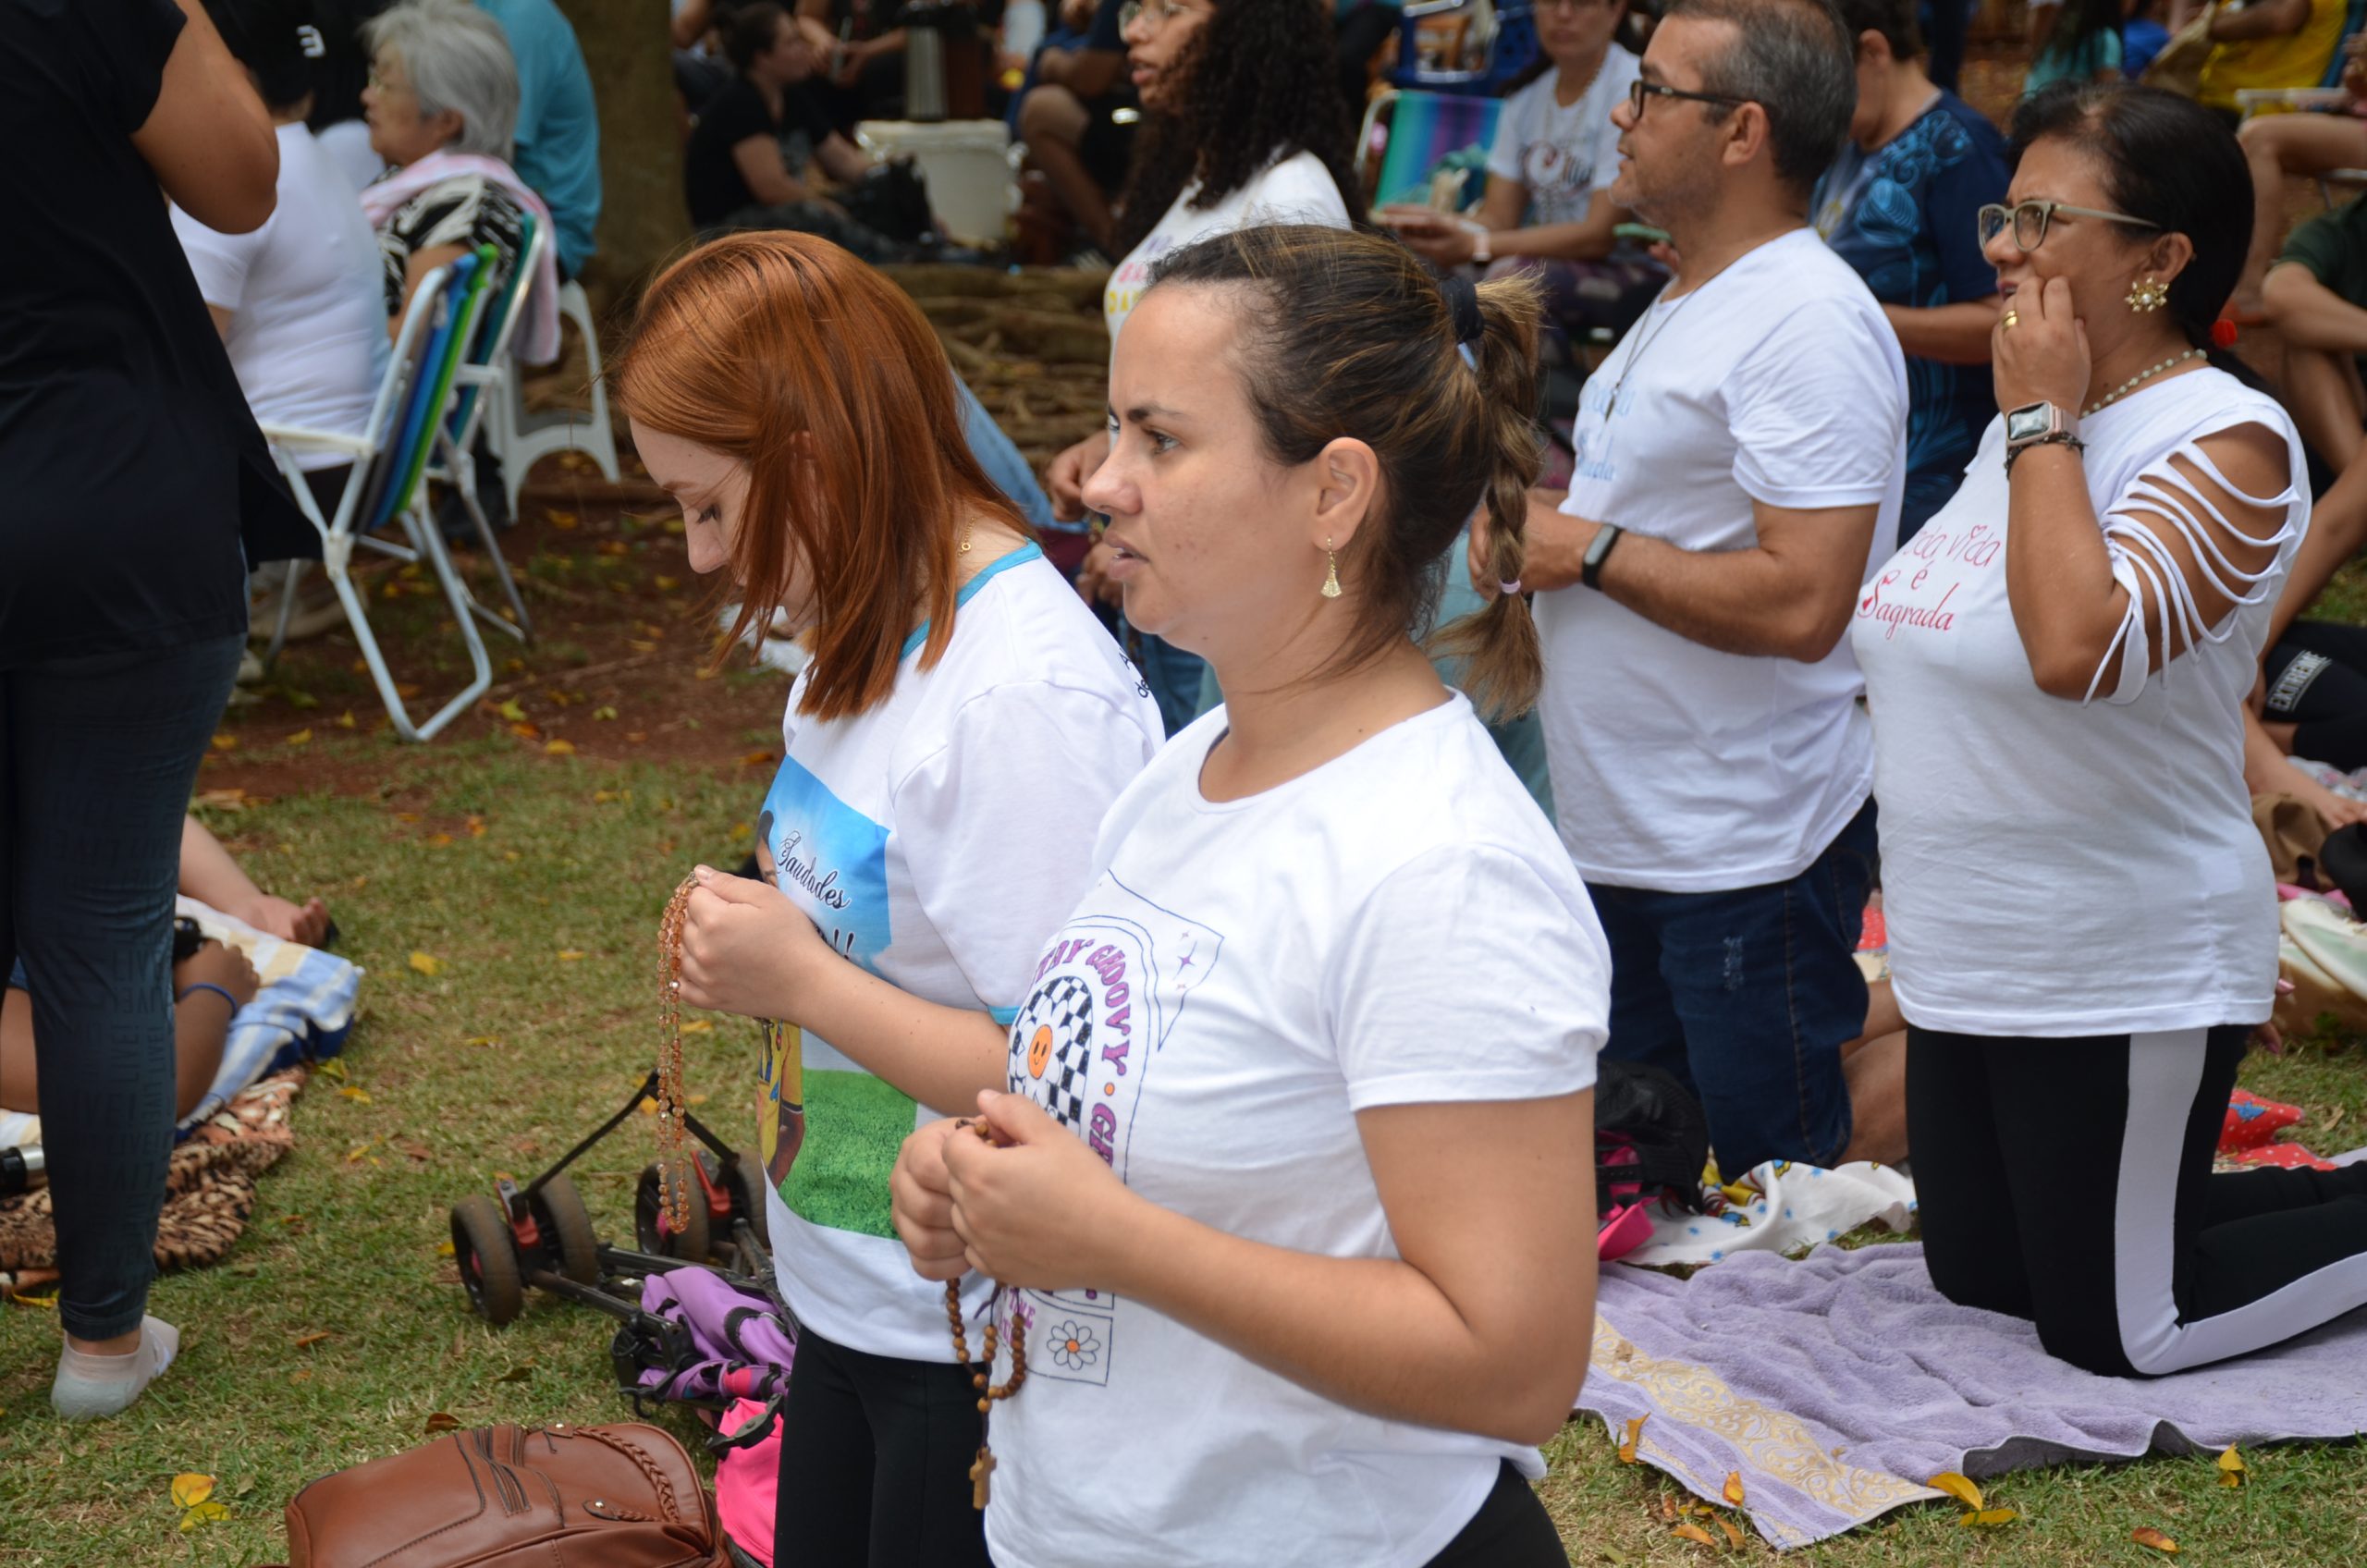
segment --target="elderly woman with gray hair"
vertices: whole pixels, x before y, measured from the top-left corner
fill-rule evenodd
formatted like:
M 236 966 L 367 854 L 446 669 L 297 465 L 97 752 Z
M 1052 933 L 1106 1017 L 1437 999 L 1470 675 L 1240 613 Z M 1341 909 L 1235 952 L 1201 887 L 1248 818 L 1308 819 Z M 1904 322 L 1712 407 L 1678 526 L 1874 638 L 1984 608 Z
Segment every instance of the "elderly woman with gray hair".
M 362 34 L 372 63 L 362 102 L 373 149 L 393 167 L 362 192 L 362 205 L 379 237 L 392 329 L 398 331 L 413 290 L 430 272 L 484 244 L 492 245 L 498 258 L 489 288 L 502 288 L 524 252 L 523 216 L 529 213 L 546 233 L 552 221 L 546 206 L 509 166 L 520 92 L 514 60 L 500 24 L 465 0 L 406 0 L 368 21 Z M 558 344 L 556 253 L 546 245 L 531 285 L 517 341 L 521 357 L 537 363 L 556 359 Z

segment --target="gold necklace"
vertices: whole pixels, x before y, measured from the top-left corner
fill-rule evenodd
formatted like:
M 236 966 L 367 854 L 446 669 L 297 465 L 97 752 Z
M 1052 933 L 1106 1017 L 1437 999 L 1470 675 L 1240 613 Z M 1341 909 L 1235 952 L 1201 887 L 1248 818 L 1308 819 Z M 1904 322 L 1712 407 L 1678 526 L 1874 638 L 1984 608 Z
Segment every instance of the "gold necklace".
M 993 1403 L 1012 1398 L 1025 1381 L 1027 1371 L 1025 1345 L 1026 1325 L 1018 1314 L 1014 1296 L 1014 1337 L 1011 1340 L 1012 1369 L 1010 1379 L 999 1386 L 989 1380 L 1000 1341 L 996 1312 L 1005 1288 L 989 1280 L 982 1368 L 971 1375 L 981 1419 L 981 1445 L 969 1475 L 974 1484 L 974 1509 L 983 1511 L 987 1505 L 990 1475 L 996 1465 L 987 1439 L 987 1425 Z M 957 1366 L 971 1366 L 966 1341 L 959 1279 L 945 1283 L 947 1314 Z M 957 1123 L 957 1131 L 966 1129 L 991 1145 L 994 1136 L 985 1121 L 964 1119 Z
M 2158 363 L 2130 378 L 2103 398 L 2088 405 L 2082 411 L 2082 417 L 2094 414 L 2155 376 L 2190 360 L 2205 357 L 2205 350 L 2196 348 L 2190 348 L 2184 352 Z

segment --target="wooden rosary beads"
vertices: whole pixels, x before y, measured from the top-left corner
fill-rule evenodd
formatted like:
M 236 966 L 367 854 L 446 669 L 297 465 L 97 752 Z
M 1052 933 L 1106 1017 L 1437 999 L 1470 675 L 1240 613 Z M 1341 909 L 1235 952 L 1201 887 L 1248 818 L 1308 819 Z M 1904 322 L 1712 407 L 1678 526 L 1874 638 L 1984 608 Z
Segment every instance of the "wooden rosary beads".
M 987 1504 L 990 1476 L 996 1464 L 987 1439 L 987 1425 L 993 1403 L 1012 1398 L 1024 1383 L 1027 1374 L 1024 1322 L 1014 1314 L 1015 1335 L 1009 1341 L 1012 1366 L 1009 1380 L 998 1386 L 989 1381 L 1000 1341 L 996 1312 L 1002 1288 L 990 1282 L 984 1341 L 983 1369 L 971 1374 L 981 1418 L 981 1447 L 969 1473 L 974 1484 L 973 1507 L 983 1512 Z M 957 1365 L 970 1365 L 961 1298 L 961 1281 L 955 1279 L 945 1285 L 947 1313 Z M 985 1121 L 964 1120 L 957 1123 L 957 1130 L 968 1129 L 983 1141 L 993 1142 L 993 1134 Z
M 683 1052 L 680 1011 L 681 947 L 688 899 L 697 885 L 695 876 L 685 878 L 673 893 L 662 915 L 658 937 L 659 971 L 659 1039 L 656 1076 L 660 1213 L 676 1236 L 685 1231 L 694 1182 L 687 1146 L 687 1102 L 683 1084 Z

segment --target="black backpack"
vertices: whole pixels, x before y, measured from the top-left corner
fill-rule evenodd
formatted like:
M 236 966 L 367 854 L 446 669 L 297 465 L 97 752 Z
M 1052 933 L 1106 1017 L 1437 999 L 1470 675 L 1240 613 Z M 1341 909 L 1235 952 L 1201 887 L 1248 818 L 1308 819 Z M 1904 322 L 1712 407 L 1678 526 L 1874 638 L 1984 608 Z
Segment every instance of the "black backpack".
M 1698 1213 L 1701 1206 L 1701 1179 L 1710 1152 L 1706 1116 L 1691 1093 L 1670 1073 L 1649 1065 L 1600 1058 L 1594 1100 L 1597 1202 L 1599 1214 L 1662 1196 Z

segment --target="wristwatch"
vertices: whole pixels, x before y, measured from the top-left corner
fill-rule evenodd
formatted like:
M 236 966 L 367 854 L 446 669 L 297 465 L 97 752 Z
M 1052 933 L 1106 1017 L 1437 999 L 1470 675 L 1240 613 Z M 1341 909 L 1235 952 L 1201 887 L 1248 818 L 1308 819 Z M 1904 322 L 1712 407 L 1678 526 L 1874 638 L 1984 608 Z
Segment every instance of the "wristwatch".
M 2006 448 L 2005 461 L 2009 473 L 2016 459 L 2024 451 L 2037 446 L 2054 444 L 2068 445 L 2074 451 L 2084 450 L 2084 444 L 2076 434 L 2076 417 L 2062 408 L 2048 401 L 2039 401 L 2016 408 L 2005 414 Z
M 1613 524 L 1605 524 L 1600 527 L 1583 556 L 1581 563 L 1581 582 L 1585 587 L 1601 592 L 1600 578 L 1603 563 L 1624 533 L 1623 529 Z

